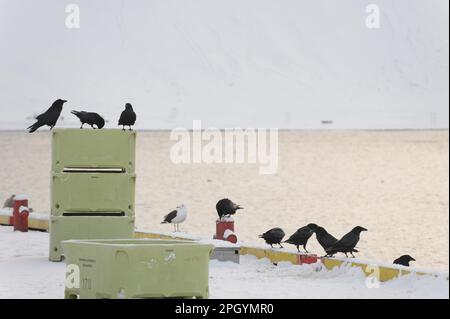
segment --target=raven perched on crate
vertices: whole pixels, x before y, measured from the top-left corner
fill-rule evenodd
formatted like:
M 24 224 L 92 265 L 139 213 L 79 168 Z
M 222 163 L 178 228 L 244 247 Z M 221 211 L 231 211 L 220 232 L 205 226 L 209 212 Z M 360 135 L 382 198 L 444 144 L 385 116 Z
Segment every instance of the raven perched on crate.
M 417 261 L 414 258 L 409 255 L 403 255 L 396 259 L 395 259 L 393 263 L 409 267 L 410 265 L 409 263 L 412 261 Z
M 303 246 L 304 250 L 308 253 L 307 248 L 306 250 L 306 245 L 309 239 L 317 228 L 318 227 L 315 223 L 311 223 L 301 228 L 300 228 L 285 241 L 283 242 L 288 243 L 294 245 L 297 247 L 298 252 L 300 252 L 299 247 L 299 246 Z
M 82 124 L 80 128 L 81 129 L 82 129 L 84 124 L 88 124 L 89 125 L 94 129 L 95 129 L 94 125 L 96 125 L 98 129 L 100 129 L 104 127 L 105 123 L 104 119 L 98 114 L 93 112 L 79 111 L 74 110 L 70 112 L 80 119 L 80 120 Z
M 270 245 L 273 249 L 273 244 L 277 244 L 282 248 L 281 242 L 285 234 L 283 230 L 281 228 L 277 227 L 278 228 L 273 228 L 262 234 L 258 236 L 264 239 L 266 243 Z
M 244 208 L 234 203 L 233 203 L 230 199 L 226 198 L 218 201 L 216 205 L 216 209 L 219 216 L 219 220 L 223 218 L 223 216 L 228 216 L 233 215 L 235 214 L 237 210 L 242 209 Z
M 122 125 L 123 127 L 122 131 L 123 130 L 125 130 L 125 126 L 129 126 L 129 130 L 132 131 L 131 126 L 135 124 L 136 119 L 136 115 L 130 103 L 126 103 L 125 108 L 126 109 L 122 112 L 118 122 L 118 125 Z
M 332 256 L 339 252 L 344 253 L 347 258 L 349 253 L 354 257 L 353 253 L 355 250 L 355 248 L 360 239 L 360 233 L 364 231 L 369 231 L 365 228 L 360 226 L 355 226 L 350 232 L 345 235 L 327 250 L 327 256 Z
M 58 99 L 43 113 L 37 116 L 36 117 L 37 122 L 26 128 L 29 130 L 29 134 L 34 132 L 39 128 L 45 125 L 50 126 L 50 130 L 54 127 L 61 113 L 63 106 L 63 104 L 67 102 L 67 100 Z

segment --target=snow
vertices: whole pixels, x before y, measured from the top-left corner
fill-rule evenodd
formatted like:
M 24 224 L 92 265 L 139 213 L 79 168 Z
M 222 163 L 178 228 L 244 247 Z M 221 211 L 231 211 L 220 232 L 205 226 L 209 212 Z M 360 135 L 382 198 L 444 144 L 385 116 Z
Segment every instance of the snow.
M 28 200 L 28 196 L 23 194 L 19 194 L 18 196 L 17 194 L 14 198 L 14 200 L 18 201 L 27 200 Z
M 293 265 L 287 262 L 281 262 L 276 266 L 266 259 L 259 260 L 252 256 L 241 256 L 241 263 L 221 262 L 214 260 L 210 261 L 210 288 L 211 298 L 372 298 L 449 298 L 449 282 L 445 277 L 419 276 L 414 274 L 384 283 L 380 283 L 378 288 L 368 288 L 366 278 L 359 268 L 344 266 L 328 271 L 319 264 L 313 265 Z M 48 233 L 38 232 L 13 232 L 11 227 L 0 227 L 0 298 L 62 298 L 64 290 L 65 262 L 57 263 L 48 261 Z
M 227 239 L 230 235 L 234 235 L 234 232 L 229 229 L 226 229 L 223 235 L 223 237 Z
M 28 212 L 29 212 L 29 210 L 27 206 L 20 206 L 19 209 L 19 213 Z
M 11 217 L 13 214 L 13 209 L 11 208 L 4 208 L 0 209 L 0 216 L 4 216 Z

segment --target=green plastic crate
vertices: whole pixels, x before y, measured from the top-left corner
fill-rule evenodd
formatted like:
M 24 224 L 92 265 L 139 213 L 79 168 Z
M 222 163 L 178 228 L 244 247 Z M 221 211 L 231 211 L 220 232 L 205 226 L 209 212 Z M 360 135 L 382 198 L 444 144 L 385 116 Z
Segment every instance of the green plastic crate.
M 135 191 L 135 148 L 136 132 L 124 131 L 116 129 L 103 129 L 99 130 L 85 129 L 55 129 L 52 135 L 52 166 L 51 197 L 50 242 L 49 259 L 53 261 L 60 261 L 62 257 L 61 241 L 71 239 L 103 239 L 132 238 L 134 229 Z
M 132 238 L 134 233 L 134 217 L 127 216 L 119 217 L 86 216 L 53 216 L 50 218 L 49 229 L 50 234 L 49 259 L 52 261 L 62 261 L 63 250 L 61 247 L 61 242 L 65 240 L 80 239 L 115 239 Z
M 52 148 L 52 172 L 57 173 L 63 172 L 65 168 L 119 168 L 123 169 L 128 173 L 135 173 L 135 155 L 136 131 L 123 131 L 119 129 L 103 129 L 99 130 L 87 129 L 53 129 Z
M 109 173 L 59 173 L 53 174 L 51 191 L 52 216 L 60 216 L 65 213 L 78 212 L 83 212 L 90 213 L 94 212 L 101 213 L 103 212 L 108 213 L 115 212 L 130 216 L 134 215 L 135 195 L 135 175 L 125 173 L 121 174 Z
M 65 289 L 65 298 L 80 298 L 84 299 L 103 298 L 113 299 L 124 298 L 162 298 L 166 297 L 175 298 L 207 298 L 209 294 L 209 261 L 213 246 L 209 244 L 205 244 L 189 241 L 149 239 L 134 239 L 132 240 L 77 240 L 64 241 L 62 244 L 68 268 L 66 279 L 71 285 Z M 79 276 L 74 276 L 74 265 L 76 266 Z

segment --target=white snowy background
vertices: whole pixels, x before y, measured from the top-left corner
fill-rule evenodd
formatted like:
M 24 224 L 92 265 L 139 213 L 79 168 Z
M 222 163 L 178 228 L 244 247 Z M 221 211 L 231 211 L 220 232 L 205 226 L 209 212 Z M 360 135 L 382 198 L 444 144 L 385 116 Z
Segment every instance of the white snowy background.
M 69 113 L 71 109 L 95 110 L 105 116 L 114 127 L 125 102 L 132 102 L 138 114 L 137 129 L 169 129 L 175 127 L 192 127 L 192 119 L 201 119 L 206 127 L 269 127 L 306 129 L 323 128 L 321 120 L 333 120 L 334 124 L 325 128 L 448 128 L 449 47 L 448 43 L 449 11 L 447 0 L 341 0 L 132 0 L 61 1 L 57 0 L 0 0 L 0 129 L 23 129 L 32 121 L 31 117 L 44 110 L 58 97 L 68 99 L 60 126 L 79 125 Z M 367 29 L 366 24 L 366 5 L 376 3 L 381 9 L 381 29 Z M 67 29 L 65 7 L 72 2 L 80 7 L 80 29 Z

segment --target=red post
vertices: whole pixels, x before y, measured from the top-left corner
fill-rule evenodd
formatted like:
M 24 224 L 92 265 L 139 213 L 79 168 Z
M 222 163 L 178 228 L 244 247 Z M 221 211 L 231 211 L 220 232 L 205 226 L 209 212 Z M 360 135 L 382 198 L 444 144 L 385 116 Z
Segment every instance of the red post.
M 216 233 L 213 237 L 214 239 L 225 240 L 234 243 L 238 242 L 237 241 L 237 237 L 235 233 L 234 232 L 234 221 L 231 219 L 227 219 L 225 220 L 217 220 L 216 223 Z
M 18 231 L 27 232 L 28 230 L 28 217 L 29 215 L 28 200 L 25 196 L 21 195 L 19 195 L 14 198 L 13 205 L 13 221 L 14 231 Z
M 318 262 L 319 259 L 317 255 L 315 254 L 298 254 L 297 256 L 298 260 L 298 264 L 300 265 L 305 264 L 312 264 Z

